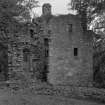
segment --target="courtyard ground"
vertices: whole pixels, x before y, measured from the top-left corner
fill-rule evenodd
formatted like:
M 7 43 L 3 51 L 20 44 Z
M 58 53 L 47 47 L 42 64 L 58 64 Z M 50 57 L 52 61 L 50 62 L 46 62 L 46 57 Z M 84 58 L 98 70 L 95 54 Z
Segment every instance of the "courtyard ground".
M 40 94 L 36 94 L 36 92 L 34 92 L 34 88 L 21 89 L 6 87 L 1 87 L 0 92 L 0 105 L 105 105 L 104 103 L 101 103 L 93 101 L 80 99 L 68 98 L 60 96 L 46 95 Z

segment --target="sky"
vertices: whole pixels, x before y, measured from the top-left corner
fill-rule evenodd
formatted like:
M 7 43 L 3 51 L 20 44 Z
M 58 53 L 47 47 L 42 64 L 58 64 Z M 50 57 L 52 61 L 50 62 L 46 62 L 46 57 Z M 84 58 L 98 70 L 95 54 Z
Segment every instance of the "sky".
M 40 16 L 42 13 L 42 7 L 40 7 L 45 3 L 50 3 L 52 6 L 52 14 L 56 15 L 63 14 L 67 14 L 71 12 L 72 14 L 72 11 L 68 11 L 68 9 L 67 4 L 71 1 L 69 0 L 39 0 L 39 5 L 42 5 L 34 10 L 36 11 L 36 13 Z

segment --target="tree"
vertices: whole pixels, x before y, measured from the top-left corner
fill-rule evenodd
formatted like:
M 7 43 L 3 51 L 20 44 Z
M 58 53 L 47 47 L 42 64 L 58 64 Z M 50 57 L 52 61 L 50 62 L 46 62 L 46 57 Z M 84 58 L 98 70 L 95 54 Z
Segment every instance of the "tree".
M 102 38 L 105 38 L 105 12 L 98 14 L 94 17 L 97 17 L 95 18 L 91 21 L 89 25 L 91 30 L 92 30 L 96 33 L 101 35 Z
M 8 29 L 10 28 L 10 24 L 12 24 L 14 20 L 13 17 L 14 16 L 18 16 L 20 11 L 16 9 L 21 7 L 19 6 L 17 6 L 17 4 L 18 0 L 7 0 L 3 1 L 5 0 L 0 0 L 0 31 L 1 33 L 0 38 L 4 38 L 2 39 L 7 38 L 7 34 L 9 30 Z
M 94 63 L 93 64 L 93 69 L 94 75 L 95 87 L 96 85 L 98 86 L 105 87 L 105 0 L 71 0 L 71 3 L 68 4 L 72 7 L 70 8 L 77 11 L 77 14 L 79 14 L 81 18 L 81 24 L 84 32 L 85 32 L 89 29 L 90 29 L 94 32 L 101 35 L 95 36 L 94 35 L 93 45 L 94 51 L 93 55 L 93 59 Z
M 95 17 L 92 15 L 101 13 L 104 8 L 105 10 L 105 5 L 104 7 L 105 4 L 105 0 L 70 0 L 72 1 L 68 4 L 71 6 L 71 9 L 76 10 L 77 10 L 77 13 L 81 15 L 81 23 L 84 31 L 88 30 L 87 29 L 87 25 L 93 20 L 94 20 Z
M 33 10 L 33 8 L 39 7 L 38 2 L 39 1 L 33 0 L 22 0 L 24 1 L 20 2 L 20 6 L 21 4 L 24 8 L 24 10 L 21 14 L 21 16 L 22 16 L 27 20 L 31 20 L 31 16 L 34 15 Z

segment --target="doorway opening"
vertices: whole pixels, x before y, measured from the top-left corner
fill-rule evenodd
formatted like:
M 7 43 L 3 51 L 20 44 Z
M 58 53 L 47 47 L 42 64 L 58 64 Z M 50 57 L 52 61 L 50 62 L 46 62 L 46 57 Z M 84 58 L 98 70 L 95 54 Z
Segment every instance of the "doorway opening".
M 8 46 L 4 45 L 0 43 L 0 79 L 1 81 L 5 81 L 8 80 Z
M 45 59 L 44 62 L 44 66 L 43 77 L 43 81 L 47 82 L 48 80 L 47 81 L 48 73 L 49 69 L 48 71 L 49 66 L 48 68 L 49 58 L 49 38 L 44 38 L 44 45 L 45 49 L 44 47 L 45 51 L 44 49 L 44 55 Z

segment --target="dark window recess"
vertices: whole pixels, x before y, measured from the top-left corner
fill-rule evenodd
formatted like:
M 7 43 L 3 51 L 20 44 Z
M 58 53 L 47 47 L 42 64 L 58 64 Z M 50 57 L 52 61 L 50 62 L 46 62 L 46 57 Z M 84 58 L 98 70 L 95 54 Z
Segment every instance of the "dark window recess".
M 48 65 L 46 63 L 44 66 L 43 76 L 42 77 L 42 81 L 47 82 L 47 78 L 48 70 Z
M 72 24 L 68 24 L 68 32 L 72 32 Z
M 25 48 L 23 51 L 23 60 L 24 62 L 28 62 L 29 58 L 29 51 L 30 53 L 29 49 Z
M 74 48 L 74 56 L 78 56 L 78 48 Z
M 39 61 L 41 59 L 37 58 L 35 58 L 31 60 L 34 62 Z
M 47 49 L 45 49 L 45 57 L 48 57 L 49 55 L 49 50 Z
M 49 40 L 50 39 L 46 38 L 44 40 L 44 45 L 48 47 L 49 45 Z
M 32 29 L 30 29 L 30 34 L 33 39 L 34 34 L 34 30 Z

